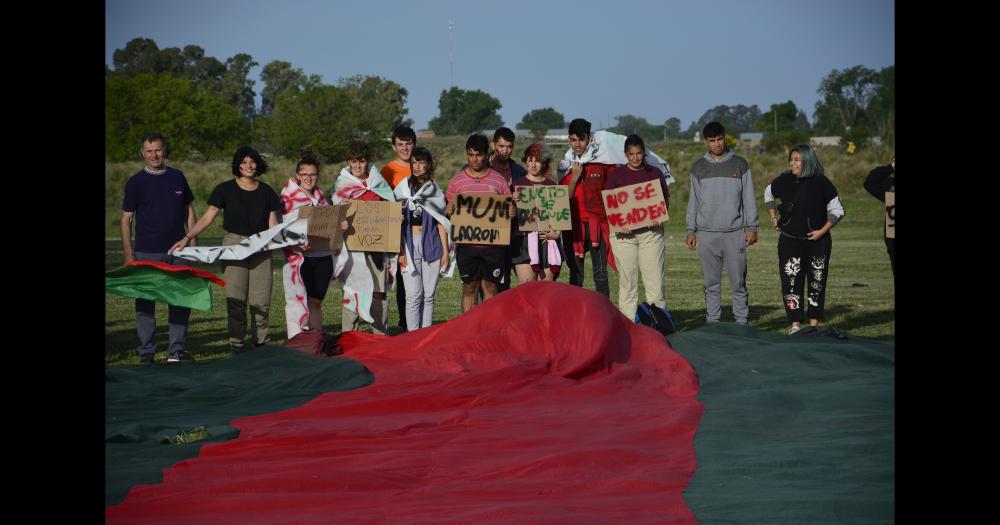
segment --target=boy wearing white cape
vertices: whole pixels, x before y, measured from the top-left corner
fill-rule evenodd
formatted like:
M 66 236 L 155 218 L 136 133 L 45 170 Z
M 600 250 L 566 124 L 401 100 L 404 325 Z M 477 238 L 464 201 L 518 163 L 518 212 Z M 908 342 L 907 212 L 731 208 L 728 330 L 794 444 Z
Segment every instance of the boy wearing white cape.
M 388 303 L 386 291 L 392 287 L 396 271 L 397 255 L 378 252 L 354 252 L 349 250 L 345 244 L 335 258 L 334 276 L 338 279 L 344 292 L 342 312 L 342 331 L 358 330 L 361 320 L 371 323 L 373 332 L 377 334 L 385 334 L 388 321 Z M 371 153 L 367 144 L 361 141 L 352 141 L 347 148 L 348 166 L 341 171 L 331 192 L 332 204 L 347 204 L 353 200 L 376 201 L 396 201 L 392 189 L 371 162 Z

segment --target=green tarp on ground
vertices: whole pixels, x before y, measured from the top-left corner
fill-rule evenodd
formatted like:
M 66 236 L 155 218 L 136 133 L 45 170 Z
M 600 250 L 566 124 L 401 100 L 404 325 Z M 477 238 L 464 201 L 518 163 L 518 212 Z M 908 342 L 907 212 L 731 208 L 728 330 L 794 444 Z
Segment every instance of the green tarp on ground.
M 801 524 L 832 523 L 894 523 L 894 342 L 851 337 L 845 341 L 827 336 L 781 335 L 728 323 L 720 323 L 669 336 L 672 347 L 692 364 L 700 379 L 699 399 L 706 405 L 694 441 L 698 468 L 684 498 L 700 523 L 722 524 L 733 523 Z
M 362 364 L 350 358 L 319 358 L 282 347 L 267 346 L 233 357 L 202 363 L 184 363 L 113 367 L 105 370 L 106 451 L 105 466 L 106 504 L 117 504 L 123 500 L 129 488 L 135 484 L 161 482 L 162 470 L 181 460 L 195 457 L 203 444 L 235 438 L 238 431 L 227 423 L 239 417 L 275 412 L 298 406 L 325 392 L 354 389 L 371 384 L 375 378 Z

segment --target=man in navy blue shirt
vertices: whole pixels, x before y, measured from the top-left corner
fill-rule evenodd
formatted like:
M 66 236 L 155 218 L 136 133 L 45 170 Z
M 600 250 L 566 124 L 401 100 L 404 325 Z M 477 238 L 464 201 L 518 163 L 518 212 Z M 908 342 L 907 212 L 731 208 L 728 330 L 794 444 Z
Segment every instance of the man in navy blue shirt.
M 194 226 L 196 219 L 192 205 L 193 194 L 182 172 L 165 165 L 167 146 L 165 138 L 160 133 L 150 132 L 143 137 L 140 151 L 147 165 L 127 181 L 122 205 L 121 230 L 125 263 L 140 260 L 151 260 L 177 265 L 189 265 L 188 261 L 167 253 L 172 244 Z M 138 349 L 141 365 L 154 363 L 156 345 L 154 340 L 155 326 L 155 302 L 137 298 L 135 302 L 137 331 L 140 343 Z M 186 351 L 186 337 L 190 309 L 169 304 L 169 353 L 168 362 L 190 362 L 194 359 Z M 135 250 L 131 244 L 133 219 L 135 219 Z

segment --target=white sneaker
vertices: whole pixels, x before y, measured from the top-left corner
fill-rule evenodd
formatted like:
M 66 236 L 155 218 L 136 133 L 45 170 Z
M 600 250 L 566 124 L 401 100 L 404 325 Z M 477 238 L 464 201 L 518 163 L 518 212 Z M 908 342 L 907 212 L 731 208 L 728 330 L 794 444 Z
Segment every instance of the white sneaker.
M 792 335 L 800 331 L 802 327 L 798 326 L 794 326 L 794 325 L 788 330 L 788 335 Z

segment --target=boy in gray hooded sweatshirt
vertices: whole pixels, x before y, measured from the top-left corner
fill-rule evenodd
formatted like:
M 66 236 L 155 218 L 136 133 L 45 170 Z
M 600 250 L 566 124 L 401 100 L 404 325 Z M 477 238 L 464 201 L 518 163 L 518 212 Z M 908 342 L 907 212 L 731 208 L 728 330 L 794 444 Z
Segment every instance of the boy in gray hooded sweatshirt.
M 697 247 L 703 273 L 708 323 L 719 322 L 721 313 L 721 274 L 724 263 L 729 277 L 732 293 L 732 308 L 736 322 L 746 325 L 749 313 L 746 279 L 747 267 L 746 248 L 756 242 L 759 220 L 748 161 L 725 148 L 725 129 L 719 122 L 710 122 L 703 129 L 703 139 L 709 152 L 692 166 L 690 194 L 686 215 L 687 231 L 686 245 L 692 250 Z

